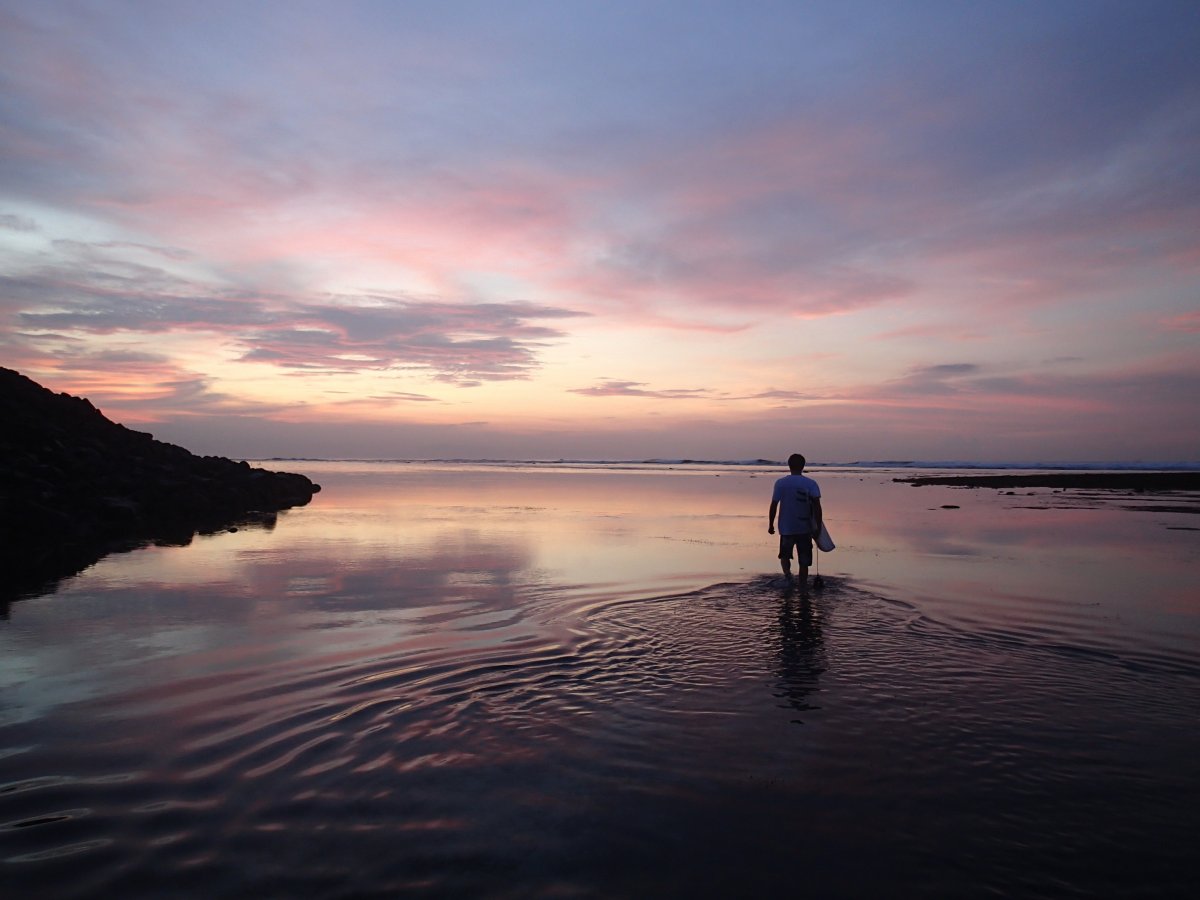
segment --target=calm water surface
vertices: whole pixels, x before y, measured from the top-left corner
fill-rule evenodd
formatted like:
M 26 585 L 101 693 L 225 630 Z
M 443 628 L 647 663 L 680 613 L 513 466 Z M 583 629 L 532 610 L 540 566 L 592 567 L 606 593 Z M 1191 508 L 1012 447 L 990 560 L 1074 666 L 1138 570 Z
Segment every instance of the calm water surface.
M 807 601 L 782 590 L 764 518 L 774 471 L 732 467 L 591 469 L 548 466 L 292 463 L 325 486 L 311 506 L 281 515 L 274 529 L 250 529 L 109 557 L 49 595 L 13 604 L 0 624 L 0 887 L 11 896 L 708 896 L 1191 896 L 1198 886 L 1192 850 L 1200 819 L 1200 519 L 1159 503 L 1039 491 L 1012 493 L 895 485 L 889 471 L 817 470 L 837 550 L 819 559 L 828 587 Z

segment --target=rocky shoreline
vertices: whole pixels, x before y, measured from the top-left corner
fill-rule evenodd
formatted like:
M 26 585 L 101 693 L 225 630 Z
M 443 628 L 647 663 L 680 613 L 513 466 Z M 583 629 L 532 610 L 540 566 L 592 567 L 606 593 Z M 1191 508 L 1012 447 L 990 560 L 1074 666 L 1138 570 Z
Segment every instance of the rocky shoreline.
M 222 457 L 203 457 L 110 421 L 86 399 L 55 393 L 13 370 L 0 368 L 0 417 L 6 424 L 0 440 L 0 544 L 5 576 L 0 581 L 0 600 L 9 600 L 52 589 L 59 580 L 79 572 L 107 554 L 152 543 L 187 544 L 198 533 L 211 533 L 253 521 L 270 525 L 276 512 L 308 503 L 320 487 L 302 475 L 268 471 Z
M 895 482 L 907 483 L 915 486 L 938 485 L 975 488 L 1015 489 L 1022 488 L 1050 488 L 1055 489 L 1124 491 L 1136 493 L 1182 491 L 1200 491 L 1200 472 L 1078 472 L 987 475 L 923 476 L 893 478 Z

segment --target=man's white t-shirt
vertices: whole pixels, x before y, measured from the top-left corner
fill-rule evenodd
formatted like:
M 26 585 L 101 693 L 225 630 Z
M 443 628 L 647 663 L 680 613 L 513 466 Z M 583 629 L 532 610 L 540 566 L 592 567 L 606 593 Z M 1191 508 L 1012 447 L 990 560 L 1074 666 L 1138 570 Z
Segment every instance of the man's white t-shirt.
M 782 535 L 807 534 L 811 532 L 812 499 L 821 497 L 819 485 L 812 479 L 800 474 L 790 474 L 775 481 L 772 500 L 779 503 L 778 522 L 778 532 Z

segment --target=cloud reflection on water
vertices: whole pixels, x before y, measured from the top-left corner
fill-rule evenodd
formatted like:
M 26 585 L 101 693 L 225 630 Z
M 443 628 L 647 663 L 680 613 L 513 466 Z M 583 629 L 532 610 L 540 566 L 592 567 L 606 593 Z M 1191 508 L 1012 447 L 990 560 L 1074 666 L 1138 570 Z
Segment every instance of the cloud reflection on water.
M 18 604 L 6 633 L 3 669 L 26 690 L 69 697 L 73 689 L 91 695 L 107 677 L 125 683 L 121 661 L 135 642 L 153 659 L 204 654 L 208 648 L 273 645 L 278 654 L 305 653 L 324 644 L 389 645 L 398 633 L 437 635 L 440 629 L 501 636 L 552 595 L 577 604 L 597 596 L 654 596 L 775 571 L 774 549 L 763 521 L 774 470 L 720 469 L 609 471 L 359 463 L 297 463 L 327 487 L 310 506 L 281 514 L 277 527 L 198 537 L 189 547 L 156 547 L 105 559 L 52 596 Z M 819 556 L 820 571 L 921 602 L 926 614 L 964 627 L 1016 629 L 1041 626 L 1118 644 L 1148 640 L 1182 650 L 1200 634 L 1200 613 L 1188 601 L 1197 554 L 1193 532 L 1167 530 L 1162 514 L 1081 508 L 1033 509 L 1047 498 L 892 484 L 886 473 L 817 471 L 838 550 Z M 121 621 L 120 634 L 99 635 L 109 621 Z M 40 679 L 23 679 L 25 670 L 42 672 Z M 216 654 L 203 665 L 221 666 Z
M 1160 633 L 1178 621 L 1177 646 L 1195 634 L 1195 619 L 1163 604 L 1194 557 L 1194 535 L 1158 528 L 1152 515 L 1109 510 L 1018 510 L 991 492 L 954 493 L 960 509 L 940 510 L 944 493 L 819 472 L 839 549 L 821 559 L 828 587 L 806 599 L 782 593 L 764 512 L 771 478 L 730 471 L 659 474 L 501 471 L 323 464 L 321 501 L 282 517 L 274 532 L 244 531 L 108 559 L 51 595 L 19 604 L 0 630 L 0 779 L 4 821 L 24 825 L 1 834 L 27 893 L 80 894 L 76 871 L 117 895 L 123 871 L 150 884 L 231 884 L 235 893 L 340 893 L 409 887 L 412 863 L 442 893 L 480 893 L 504 878 L 534 894 L 609 885 L 613 894 L 667 893 L 679 872 L 694 893 L 759 872 L 774 895 L 797 869 L 845 886 L 846 860 L 872 853 L 873 866 L 854 869 L 865 896 L 945 870 L 943 857 L 973 858 L 1002 888 L 1029 871 L 1029 845 L 1051 848 L 1057 835 L 1081 835 L 1103 815 L 1121 819 L 1081 859 L 1045 848 L 1035 873 L 1066 873 L 1091 886 L 1091 863 L 1162 852 L 1145 827 L 1160 820 L 1145 798 L 1194 797 L 1191 726 L 1179 703 L 1195 687 L 1194 647 L 1171 658 Z M 29 860 L 37 853 L 76 853 L 72 868 Z M 1172 859 L 1182 859 L 1187 830 L 1176 827 Z M 888 587 L 876 595 L 855 586 L 874 577 Z M 51 821 L 64 810 L 87 809 L 77 821 Z M 1111 786 L 1125 792 L 1114 816 Z

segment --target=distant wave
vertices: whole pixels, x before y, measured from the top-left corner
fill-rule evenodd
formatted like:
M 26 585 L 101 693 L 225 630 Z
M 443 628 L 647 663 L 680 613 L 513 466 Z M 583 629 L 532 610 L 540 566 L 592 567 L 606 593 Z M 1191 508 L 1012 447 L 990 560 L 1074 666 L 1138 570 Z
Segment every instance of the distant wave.
M 985 461 L 947 460 L 860 460 L 844 462 L 811 462 L 808 469 L 898 469 L 1056 471 L 1200 471 L 1200 461 L 1101 461 L 1083 462 L 1061 461 Z M 332 457 L 272 457 L 258 461 L 275 463 L 304 461 L 409 464 L 439 464 L 497 466 L 547 466 L 608 468 L 638 466 L 704 466 L 785 468 L 786 462 L 766 459 L 745 459 L 727 460 L 683 458 L 615 459 L 507 459 L 429 458 L 421 459 Z
M 396 458 L 326 457 L 272 457 L 256 460 L 263 462 L 298 462 L 303 461 L 408 464 L 436 464 L 550 466 L 593 466 L 602 467 L 625 466 L 668 466 L 683 465 L 706 466 L 753 466 L 784 467 L 787 463 L 766 459 L 720 460 L 692 459 L 688 458 L 670 459 L 661 458 L 616 460 L 612 459 L 514 459 L 492 458 L 422 458 L 416 459 Z

